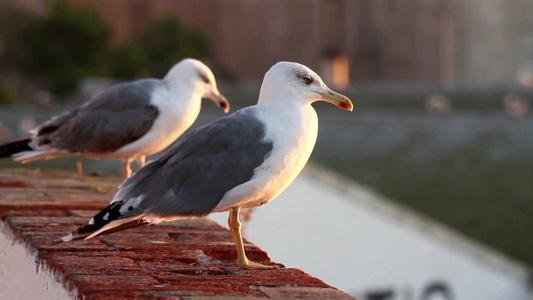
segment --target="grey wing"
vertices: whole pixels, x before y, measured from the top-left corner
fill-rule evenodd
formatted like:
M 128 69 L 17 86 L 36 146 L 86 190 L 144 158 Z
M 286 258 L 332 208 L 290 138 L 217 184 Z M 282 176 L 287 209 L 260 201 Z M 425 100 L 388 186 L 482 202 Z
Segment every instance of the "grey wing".
M 120 201 L 124 204 L 121 211 L 126 212 L 131 211 L 127 216 L 145 213 L 151 213 L 157 216 L 204 215 L 208 214 L 219 204 L 225 193 L 237 186 L 251 179 L 256 168 L 262 164 L 273 147 L 273 143 L 264 141 L 265 131 L 263 124 L 253 116 L 253 110 L 242 110 L 232 115 L 218 120 L 210 124 L 185 134 L 163 157 L 141 169 L 123 183 L 113 201 Z
M 75 152 L 111 152 L 142 137 L 152 126 L 159 113 L 158 108 L 150 104 L 153 91 L 158 88 L 166 88 L 163 82 L 149 79 L 118 85 L 104 92 L 85 105 L 73 111 L 66 112 L 37 128 L 35 146 L 49 145 L 55 148 Z

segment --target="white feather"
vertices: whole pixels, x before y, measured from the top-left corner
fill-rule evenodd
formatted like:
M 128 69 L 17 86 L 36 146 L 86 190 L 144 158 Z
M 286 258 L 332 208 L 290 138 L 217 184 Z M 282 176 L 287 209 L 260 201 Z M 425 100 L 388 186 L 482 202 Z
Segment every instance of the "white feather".
M 274 146 L 272 151 L 268 157 L 255 171 L 251 180 L 234 188 L 226 193 L 214 211 L 224 211 L 234 206 L 249 207 L 257 206 L 265 203 L 276 197 L 280 193 L 292 182 L 301 171 L 307 162 L 310 156 L 316 141 L 318 130 L 318 121 L 316 113 L 311 106 L 305 106 L 288 104 L 282 107 L 256 105 L 257 116 L 266 126 L 265 142 L 273 142 Z
M 136 158 L 140 156 L 156 153 L 164 149 L 174 141 L 187 129 L 192 125 L 200 113 L 201 107 L 201 96 L 192 87 L 182 84 L 175 86 L 167 86 L 155 90 L 151 102 L 151 104 L 157 107 L 159 111 L 159 115 L 153 125 L 147 133 L 139 139 L 131 143 L 120 148 L 110 155 L 114 157 L 121 158 L 125 157 Z
M 208 87 L 197 74 L 201 72 L 210 78 L 210 83 L 216 91 L 216 82 L 214 76 L 209 68 L 199 61 L 192 59 L 184 59 L 171 68 L 163 80 L 165 84 L 152 91 L 151 104 L 157 107 L 159 113 L 153 125 L 145 135 L 131 143 L 124 146 L 112 152 L 98 153 L 82 152 L 84 153 L 70 152 L 54 148 L 49 145 L 36 146 L 36 136 L 40 127 L 31 130 L 32 140 L 29 144 L 35 151 L 26 151 L 14 155 L 15 160 L 24 163 L 39 159 L 47 159 L 68 156 L 80 155 L 95 158 L 109 158 L 129 160 L 135 160 L 141 157 L 156 153 L 166 148 L 194 123 L 201 110 L 201 99 L 206 95 Z M 51 121 L 62 116 L 63 114 L 52 117 Z M 90 103 L 86 102 L 82 107 Z

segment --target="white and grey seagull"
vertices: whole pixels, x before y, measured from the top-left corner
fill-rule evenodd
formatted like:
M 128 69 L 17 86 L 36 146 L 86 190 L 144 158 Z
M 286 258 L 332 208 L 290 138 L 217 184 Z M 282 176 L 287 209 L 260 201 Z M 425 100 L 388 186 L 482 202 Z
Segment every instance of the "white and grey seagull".
M 212 100 L 226 112 L 229 112 L 229 101 L 219 92 L 213 72 L 200 61 L 188 58 L 181 61 L 174 65 L 162 80 L 156 79 L 144 79 L 117 85 L 105 91 L 77 109 L 60 114 L 31 131 L 31 137 L 16 141 L 0 146 L 0 158 L 12 155 L 16 161 L 24 163 L 39 159 L 46 159 L 76 155 L 98 158 L 124 159 L 123 174 L 127 179 L 131 174 L 131 162 L 136 160 L 141 168 L 145 163 L 145 157 L 165 149 L 189 128 L 197 118 L 201 109 L 201 99 L 205 97 Z
M 144 224 L 155 224 L 165 221 L 205 216 L 213 212 L 229 211 L 229 223 L 237 249 L 239 267 L 249 269 L 272 268 L 248 260 L 243 245 L 239 215 L 241 209 L 263 205 L 277 196 L 291 183 L 305 166 L 313 150 L 318 135 L 318 117 L 311 103 L 322 100 L 332 103 L 343 109 L 353 110 L 352 102 L 345 96 L 330 90 L 315 72 L 301 64 L 289 62 L 278 62 L 266 73 L 261 88 L 258 103 L 185 134 L 159 159 L 148 164 L 122 183 L 111 204 L 93 217 L 88 224 L 54 242 L 59 243 L 83 238 L 87 239 Z

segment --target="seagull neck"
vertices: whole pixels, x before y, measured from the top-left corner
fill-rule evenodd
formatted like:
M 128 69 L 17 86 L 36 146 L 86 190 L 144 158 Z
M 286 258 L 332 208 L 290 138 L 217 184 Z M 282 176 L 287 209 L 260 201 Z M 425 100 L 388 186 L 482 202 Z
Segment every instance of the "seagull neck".
M 272 84 L 267 85 L 263 84 L 261 87 L 258 100 L 258 105 L 265 106 L 276 107 L 286 109 L 292 108 L 300 110 L 304 106 L 308 104 L 303 97 L 299 94 L 289 89 L 285 89 L 273 86 Z M 278 85 L 283 86 L 282 83 Z
M 173 81 L 165 80 L 169 90 L 173 96 L 178 96 L 181 98 L 194 100 L 192 99 L 198 99 L 198 103 L 201 100 L 202 94 L 199 88 L 184 83 L 179 81 Z
M 301 103 L 294 101 L 277 101 L 273 99 L 269 99 L 269 101 L 258 101 L 256 106 L 261 107 L 275 113 L 276 115 L 280 116 L 284 116 L 286 115 L 294 117 L 295 115 L 299 115 L 306 114 L 308 109 L 307 107 L 313 108 L 309 105 L 302 105 Z
M 258 106 L 268 107 L 279 110 L 302 110 L 303 107 L 308 105 L 304 100 L 300 99 L 300 95 L 286 91 L 282 91 L 275 89 L 268 89 L 262 88 L 258 100 Z

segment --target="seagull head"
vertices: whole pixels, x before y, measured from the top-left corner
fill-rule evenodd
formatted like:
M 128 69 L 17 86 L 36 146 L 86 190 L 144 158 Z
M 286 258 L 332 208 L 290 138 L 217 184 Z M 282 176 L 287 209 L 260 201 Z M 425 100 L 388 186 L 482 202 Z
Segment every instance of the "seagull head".
M 223 109 L 227 113 L 230 108 L 229 102 L 224 95 L 221 94 L 218 89 L 214 74 L 205 64 L 198 60 L 189 58 L 187 58 L 182 60 L 172 67 L 165 77 L 164 79 L 172 84 L 184 86 L 193 90 L 195 94 L 199 95 L 202 98 L 210 98 L 215 104 Z
M 330 89 L 323 81 L 319 75 L 309 68 L 299 63 L 281 61 L 272 66 L 269 71 L 265 74 L 261 88 L 259 102 L 285 101 L 287 99 L 292 99 L 304 105 L 312 103 L 316 101 L 326 101 L 346 110 L 353 111 L 353 105 L 351 100 L 347 97 Z

